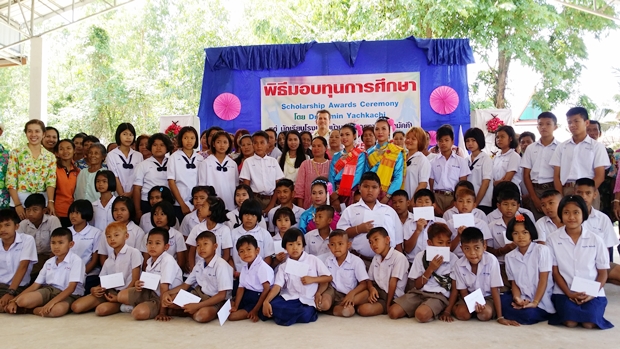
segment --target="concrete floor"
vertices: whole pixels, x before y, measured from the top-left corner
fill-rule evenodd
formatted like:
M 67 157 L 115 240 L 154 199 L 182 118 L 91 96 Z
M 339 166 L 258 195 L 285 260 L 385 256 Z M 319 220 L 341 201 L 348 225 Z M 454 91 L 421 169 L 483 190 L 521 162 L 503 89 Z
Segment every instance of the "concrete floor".
M 221 329 L 217 320 L 207 324 L 198 324 L 187 318 L 176 318 L 167 323 L 157 322 L 153 320 L 140 322 L 132 320 L 129 314 L 118 314 L 103 318 L 97 318 L 94 313 L 79 315 L 72 314 L 56 319 L 39 318 L 33 315 L 12 315 L 0 314 L 1 330 L 1 348 L 58 348 L 62 347 L 79 348 L 184 348 L 234 348 L 238 347 L 267 348 L 295 347 L 300 348 L 392 348 L 405 347 L 407 341 L 416 347 L 471 348 L 475 345 L 476 349 L 489 348 L 585 348 L 589 347 L 614 348 L 620 342 L 620 286 L 606 285 L 606 290 L 609 303 L 606 310 L 606 318 L 615 324 L 615 328 L 603 331 L 599 330 L 571 329 L 541 324 L 516 328 L 503 326 L 495 322 L 484 323 L 476 321 L 445 323 L 438 321 L 426 324 L 420 324 L 411 319 L 390 320 L 387 316 L 364 318 L 358 316 L 348 319 L 343 319 L 321 314 L 317 322 L 310 324 L 299 324 L 288 327 L 276 326 L 272 321 L 255 323 L 249 321 L 227 322 Z

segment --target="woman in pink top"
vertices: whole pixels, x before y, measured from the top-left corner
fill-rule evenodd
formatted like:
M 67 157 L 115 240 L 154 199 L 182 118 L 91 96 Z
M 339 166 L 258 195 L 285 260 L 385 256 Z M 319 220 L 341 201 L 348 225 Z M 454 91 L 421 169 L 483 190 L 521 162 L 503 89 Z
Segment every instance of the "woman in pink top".
M 323 137 L 319 136 L 312 139 L 311 147 L 313 158 L 304 161 L 299 168 L 297 177 L 295 183 L 295 197 L 297 206 L 307 209 L 312 205 L 311 194 L 311 184 L 314 179 L 320 176 L 327 177 L 329 170 L 329 161 L 326 156 L 327 142 Z

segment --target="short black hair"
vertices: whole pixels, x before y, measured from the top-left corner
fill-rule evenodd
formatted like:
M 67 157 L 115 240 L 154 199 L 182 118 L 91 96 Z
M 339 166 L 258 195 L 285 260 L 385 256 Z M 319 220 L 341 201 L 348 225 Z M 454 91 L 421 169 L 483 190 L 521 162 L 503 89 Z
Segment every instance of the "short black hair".
M 542 112 L 542 113 L 538 115 L 537 120 L 544 118 L 552 119 L 553 123 L 557 125 L 557 117 L 551 112 Z
M 174 205 L 175 201 L 175 200 L 169 188 L 165 186 L 154 186 L 148 191 L 147 202 L 153 192 L 160 192 L 163 201 L 166 201 Z
M 484 243 L 484 236 L 482 232 L 479 228 L 475 227 L 466 227 L 461 234 L 461 244 L 475 242 L 479 242 Z
M 376 172 L 368 171 L 362 175 L 360 180 L 360 184 L 364 182 L 365 181 L 372 181 L 376 182 L 379 186 L 381 186 L 381 182 L 379 177 Z
M 101 170 L 96 173 L 93 184 L 96 186 L 96 182 L 98 177 L 102 176 L 106 178 L 108 181 L 108 191 L 113 192 L 117 191 L 116 190 L 116 178 L 113 172 L 109 170 Z
M 535 134 L 529 131 L 525 131 L 521 133 L 518 138 L 519 142 L 524 138 L 526 137 L 530 137 L 534 143 L 536 141 L 536 137 Z
M 517 191 L 510 190 L 506 190 L 499 193 L 497 201 L 501 204 L 501 202 L 509 200 L 513 200 L 517 202 L 520 206 L 521 202 L 521 196 L 519 192 Z
M 273 132 L 274 136 L 274 138 L 277 138 L 278 136 L 277 132 L 272 128 L 268 128 L 264 130 L 265 133 L 272 132 Z
M 469 137 L 470 138 L 474 139 L 476 143 L 477 143 L 480 150 L 484 149 L 486 145 L 486 142 L 484 132 L 480 129 L 475 127 L 468 129 L 465 133 L 464 138 L 466 141 Z
M 83 143 L 87 142 L 96 143 L 100 143 L 100 142 L 99 138 L 93 135 L 88 135 L 83 139 Z
M 59 148 L 59 146 L 62 142 L 66 142 L 70 144 L 75 151 L 75 146 L 74 142 L 70 139 L 60 139 L 62 140 L 58 140 L 56 144 L 55 143 L 53 150 L 55 151 L 53 152 L 58 152 Z
M 71 140 L 72 140 L 74 143 L 76 139 L 81 138 L 83 141 L 87 136 L 87 134 L 83 132 L 78 132 L 80 133 L 75 134 Z
M 568 118 L 573 116 L 578 115 L 585 121 L 589 121 L 589 117 L 587 109 L 583 107 L 575 107 L 571 108 L 567 111 L 566 116 Z
M 432 203 L 434 204 L 435 202 L 435 197 L 434 193 L 430 190 L 426 188 L 425 188 L 418 190 L 414 195 L 414 202 L 417 201 L 418 198 L 424 197 L 428 197 L 430 198 Z
M 404 132 L 400 130 L 397 130 L 393 132 L 392 137 L 393 138 L 394 138 L 396 134 L 402 134 L 404 138 L 405 134 Z
M 275 226 L 277 226 L 276 223 L 279 218 L 283 216 L 287 216 L 288 217 L 291 224 L 291 226 L 297 224 L 296 218 L 294 213 L 291 208 L 285 207 L 279 207 L 275 212 L 271 223 Z
M 261 222 L 262 216 L 262 207 L 260 203 L 255 199 L 249 199 L 245 201 L 244 201 L 241 206 L 239 212 L 239 216 L 243 221 L 243 216 L 246 215 L 253 215 L 257 217 L 257 223 Z
M 575 183 L 575 186 L 587 186 L 592 188 L 596 188 L 596 185 L 594 180 L 589 178 L 579 178 L 581 179 L 577 179 Z
M 29 195 L 26 199 L 24 203 L 24 207 L 27 208 L 38 206 L 42 208 L 46 208 L 46 200 L 44 195 L 39 193 L 36 193 Z
M 172 142 L 168 136 L 162 133 L 156 133 L 154 134 L 148 138 L 147 149 L 152 152 L 152 147 L 155 141 L 158 140 L 162 141 L 166 147 L 168 153 L 172 152 L 174 150 L 174 146 Z
M 161 209 L 162 213 L 167 217 L 167 224 L 168 228 L 173 227 L 176 225 L 177 220 L 174 207 L 172 204 L 166 201 L 160 201 L 152 206 L 151 211 L 151 219 L 150 219 L 152 226 L 156 227 L 154 218 L 154 214 L 157 209 Z
M 341 237 L 345 238 L 348 242 L 349 238 L 348 235 L 345 230 L 341 229 L 335 229 L 331 231 L 328 237 L 328 240 L 332 238 L 333 237 Z
M 508 125 L 503 125 L 505 126 L 501 126 L 497 129 L 496 134 L 500 132 L 505 132 L 510 139 L 509 148 L 514 149 L 518 148 L 518 139 L 515 132 L 513 127 Z M 497 139 L 495 145 L 497 146 Z
M 384 227 L 373 227 L 366 235 L 367 239 L 370 239 L 373 234 L 378 233 L 384 237 L 389 237 L 389 235 L 387 231 Z
M 57 142 L 59 138 L 60 139 L 59 131 L 54 127 L 50 126 L 45 127 L 45 129 L 46 132 L 52 130 L 56 132 L 57 136 Z
M 590 125 L 596 125 L 599 132 L 601 132 L 601 126 L 599 121 L 595 120 L 590 120 Z
M 16 212 L 17 211 L 15 211 L 11 209 L 3 209 L 1 210 L 0 211 L 0 222 L 12 221 L 16 224 L 20 224 L 20 219 Z
M 217 131 L 211 138 L 211 143 L 209 146 L 212 153 L 213 154 L 215 154 L 215 140 L 221 137 L 225 137 L 228 140 L 229 144 L 225 154 L 230 154 L 232 150 L 233 146 L 233 141 L 229 133 L 225 131 Z
M 217 196 L 217 194 L 213 186 L 196 186 L 192 188 L 191 195 L 192 197 L 196 194 L 200 192 L 203 192 L 207 194 L 207 196 Z
M 130 218 L 129 216 L 129 221 L 134 221 L 136 216 L 136 209 L 132 199 L 126 196 L 119 196 L 114 199 L 114 200 L 112 204 L 112 211 L 113 213 L 115 207 L 119 204 L 124 203 L 126 206 L 129 212 Z
M 558 191 L 554 189 L 551 189 L 544 191 L 541 196 L 540 199 L 542 199 L 559 195 L 562 196 L 562 194 Z
M 453 128 L 449 125 L 441 125 L 443 126 L 439 127 L 436 133 L 436 139 L 438 140 L 445 136 L 448 136 L 452 139 L 450 140 L 454 140 L 454 133 Z
M 400 189 L 392 193 L 392 197 L 399 196 L 405 197 L 406 200 L 409 200 L 409 195 L 405 190 L 401 189 Z
M 255 198 L 253 191 L 249 185 L 242 183 L 236 186 L 234 193 L 234 196 L 236 196 L 237 192 L 240 190 L 245 190 L 248 194 L 248 199 L 250 199 L 251 200 Z
M 101 163 L 105 162 L 106 156 L 108 152 L 105 146 L 98 142 L 94 142 L 90 144 L 89 151 L 94 148 L 95 149 L 99 149 L 102 157 Z
M 163 237 L 164 243 L 164 244 L 168 244 L 169 242 L 170 237 L 169 230 L 160 227 L 156 227 L 152 229 L 148 232 L 147 242 L 149 237 L 153 235 L 160 235 Z
M 524 224 L 525 229 L 530 233 L 531 240 L 533 241 L 538 239 L 538 233 L 535 225 L 530 218 L 526 215 L 519 215 L 514 217 L 509 221 L 507 225 L 506 236 L 509 241 L 513 241 L 512 233 L 514 232 L 514 226 L 517 224 Z M 521 221 L 516 221 L 518 216 Z
M 192 132 L 195 136 L 195 142 L 193 146 L 193 149 L 199 148 L 198 147 L 200 140 L 198 136 L 198 134 L 195 128 L 191 126 L 186 126 L 182 128 L 181 129 L 176 137 L 177 145 L 178 148 L 181 149 L 183 148 L 182 137 L 183 139 L 184 134 L 188 132 Z
M 332 206 L 328 205 L 322 205 L 316 208 L 316 213 L 321 212 L 327 212 L 328 216 L 330 216 L 330 218 L 334 218 L 335 210 Z
M 466 180 L 462 180 L 457 183 L 454 189 L 456 195 L 456 190 L 457 192 L 459 188 L 463 187 L 475 192 L 475 190 L 474 186 L 470 181 Z
M 431 240 L 436 237 L 443 234 L 450 238 L 452 237 L 452 233 L 449 227 L 444 223 L 438 222 L 431 224 L 429 228 L 428 226 L 427 235 L 429 240 Z
M 216 223 L 223 223 L 228 221 L 227 215 L 228 211 L 226 208 L 224 201 L 220 198 L 216 196 L 208 196 L 206 201 L 209 206 L 209 209 L 211 214 L 209 218 L 212 221 Z
M 289 228 L 284 234 L 282 238 L 282 247 L 286 249 L 286 248 L 287 243 L 296 242 L 300 237 L 302 241 L 302 245 L 305 249 L 306 243 L 303 232 L 298 228 Z
M 121 144 L 120 136 L 123 131 L 129 130 L 133 135 L 133 140 L 132 145 L 134 141 L 135 143 L 136 136 L 136 132 L 134 126 L 130 123 L 121 123 L 117 128 L 115 134 L 115 140 L 116 144 L 120 146 Z
M 562 212 L 565 206 L 569 203 L 573 203 L 581 209 L 582 213 L 582 221 L 586 221 L 588 219 L 589 215 L 588 209 L 584 199 L 580 196 L 576 195 L 570 195 L 563 197 L 559 204 L 557 213 L 559 218 L 561 222 L 563 222 L 562 217 Z
M 71 231 L 67 228 L 61 227 L 54 229 L 51 234 L 50 238 L 59 237 L 67 237 L 67 238 L 69 242 L 73 241 L 73 235 Z
M 258 243 L 255 237 L 249 234 L 241 236 L 236 242 L 236 246 L 237 252 L 243 244 L 248 244 L 254 247 L 254 248 L 258 248 Z
M 503 181 L 498 184 L 498 185 L 493 187 L 492 207 L 495 208 L 497 207 L 498 199 L 499 194 L 503 191 L 511 190 L 516 192 L 520 192 L 519 188 L 516 184 L 511 181 Z
M 197 236 L 196 241 L 197 242 L 203 239 L 209 239 L 213 244 L 217 244 L 217 239 L 214 233 L 210 231 L 203 231 Z
M 287 178 L 285 178 L 278 180 L 276 183 L 276 189 L 280 187 L 286 187 L 293 191 L 295 186 L 295 183 L 291 180 Z
M 89 200 L 79 199 L 81 200 L 75 200 L 70 206 L 67 213 L 79 213 L 82 219 L 88 222 L 92 220 L 94 215 L 94 210 L 92 204 Z
M 252 139 L 254 142 L 254 138 L 257 137 L 263 137 L 268 143 L 269 141 L 269 135 L 264 131 L 258 131 L 252 134 Z

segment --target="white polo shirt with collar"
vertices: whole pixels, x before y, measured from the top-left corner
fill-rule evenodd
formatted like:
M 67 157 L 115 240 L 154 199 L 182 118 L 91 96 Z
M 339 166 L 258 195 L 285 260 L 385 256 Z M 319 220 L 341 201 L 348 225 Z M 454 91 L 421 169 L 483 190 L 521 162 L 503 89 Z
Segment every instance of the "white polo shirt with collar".
M 30 275 L 34 264 L 38 261 L 34 237 L 22 233 L 16 232 L 14 241 L 8 249 L 0 248 L 0 284 L 10 285 L 21 261 L 29 261 L 28 268 L 19 286 L 27 286 L 30 282 Z
M 394 296 L 396 298 L 404 295 L 407 282 L 407 276 L 409 268 L 409 263 L 406 256 L 392 248 L 391 247 L 385 258 L 380 255 L 376 255 L 374 256 L 368 271 L 369 279 L 377 284 L 383 291 L 387 293 L 389 289 L 389 285 L 391 277 L 395 277 L 398 279 Z
M 17 232 L 23 233 L 34 237 L 38 255 L 39 254 L 51 254 L 51 248 L 50 244 L 51 234 L 55 229 L 61 227 L 61 223 L 57 217 L 44 214 L 41 223 L 38 228 L 28 219 L 23 220 L 19 225 Z
M 118 291 L 131 287 L 133 269 L 141 267 L 143 262 L 143 257 L 139 250 L 130 246 L 125 244 L 121 249 L 117 255 L 112 252 L 105 261 L 99 275 L 102 276 L 118 273 L 122 273 L 125 281 L 125 285 L 115 289 Z
M 471 264 L 466 257 L 461 257 L 457 262 L 454 268 L 456 276 L 457 290 L 468 290 L 469 293 L 473 292 L 480 287 L 484 297 L 491 296 L 491 288 L 504 287 L 500 270 L 500 265 L 496 257 L 490 253 L 485 251 L 478 265 L 477 272 L 476 274 L 472 272 Z
M 338 265 L 337 258 L 331 253 L 325 258 L 325 264 L 332 276 L 331 286 L 337 291 L 342 293 L 347 294 L 357 287 L 359 283 L 369 279 L 369 277 L 364 263 L 361 258 L 350 253 L 348 253 L 341 265 Z
M 151 257 L 147 260 L 147 264 L 145 270 L 145 272 L 162 276 L 161 277 L 160 284 L 168 284 L 170 290 L 184 283 L 183 282 L 182 277 L 182 271 L 174 257 L 171 254 L 163 252 L 153 263 L 153 258 Z M 154 291 L 160 297 L 160 287 L 157 287 Z
M 212 297 L 221 291 L 226 291 L 226 299 L 230 299 L 233 286 L 233 268 L 223 259 L 217 255 L 215 255 L 207 265 L 203 258 L 202 262 L 196 264 L 188 277 L 185 281 L 185 284 L 191 285 L 193 287 L 200 286 L 203 293 L 208 296 Z
M 431 168 L 430 176 L 429 178 L 434 180 L 433 190 L 453 191 L 460 178 L 468 176 L 471 172 L 466 159 L 459 156 L 453 152 L 448 159 L 447 159 L 441 154 L 430 162 Z
M 558 141 L 554 138 L 550 144 L 546 146 L 542 144 L 540 139 L 528 146 L 521 160 L 520 167 L 530 169 L 530 178 L 532 182 L 537 184 L 552 183 L 553 181 L 554 169 L 550 162 L 553 155 L 558 145 Z
M 69 251 L 61 263 L 57 263 L 57 257 L 55 256 L 46 261 L 35 282 L 40 285 L 48 285 L 63 291 L 69 286 L 69 283 L 75 282 L 78 284 L 72 294 L 82 296 L 84 293 L 85 269 L 85 264 L 79 256 Z
M 575 182 L 577 179 L 584 178 L 594 179 L 594 169 L 598 167 L 608 168 L 611 165 L 609 159 L 605 146 L 586 135 L 585 139 L 579 143 L 575 143 L 572 137 L 568 140 L 559 144 L 556 148 L 549 165 L 560 168 L 560 180 L 563 186 L 568 182 Z
M 258 257 L 249 265 L 246 263 L 240 271 L 239 282 L 239 286 L 252 291 L 260 293 L 264 291 L 263 283 L 268 282 L 270 287 L 274 284 L 275 272 L 262 258 Z
M 301 280 L 301 277 L 286 273 L 286 264 L 289 261 L 287 260 L 281 264 L 276 273 L 274 284 L 281 287 L 280 295 L 286 300 L 290 300 L 299 299 L 300 302 L 307 305 L 315 307 L 314 298 L 319 286 L 317 283 L 313 283 L 304 285 Z M 327 268 L 316 256 L 308 254 L 307 252 L 302 252 L 302 254 L 298 260 L 298 262 L 308 265 L 308 269 L 307 276 L 315 277 L 322 276 L 330 276 L 331 274 Z
M 277 160 L 269 156 L 261 157 L 257 155 L 253 155 L 253 156 L 245 160 L 239 178 L 242 180 L 249 180 L 252 191 L 256 194 L 272 196 L 275 189 L 276 181 L 285 178 Z

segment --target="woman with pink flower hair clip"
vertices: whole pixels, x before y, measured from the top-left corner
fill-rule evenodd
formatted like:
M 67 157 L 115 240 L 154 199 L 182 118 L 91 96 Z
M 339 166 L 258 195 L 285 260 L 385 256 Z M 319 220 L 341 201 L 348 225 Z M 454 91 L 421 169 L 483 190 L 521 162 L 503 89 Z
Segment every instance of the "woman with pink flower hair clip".
M 380 117 L 375 124 L 375 136 L 377 140 L 377 144 L 373 147 L 367 150 L 370 171 L 377 173 L 380 179 L 382 192 L 385 195 L 380 199 L 380 203 L 387 204 L 395 191 L 404 188 L 405 160 L 405 153 L 404 149 L 389 142 L 391 132 L 395 129 L 393 120 L 386 117 Z

